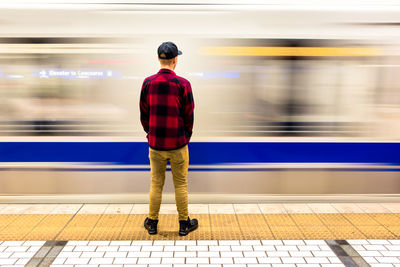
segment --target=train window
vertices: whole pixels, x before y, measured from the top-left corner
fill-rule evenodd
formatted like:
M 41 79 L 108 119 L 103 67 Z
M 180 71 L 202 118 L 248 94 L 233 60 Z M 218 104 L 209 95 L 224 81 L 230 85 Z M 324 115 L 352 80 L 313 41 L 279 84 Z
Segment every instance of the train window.
M 183 39 L 179 42 L 185 49 L 185 56 L 179 59 L 177 73 L 189 79 L 193 87 L 196 106 L 195 113 L 195 136 L 361 136 L 369 133 L 368 128 L 378 113 L 373 104 L 398 106 L 400 102 L 397 88 L 399 67 L 371 67 L 374 61 L 356 57 L 312 56 L 311 52 L 322 53 L 312 47 L 319 44 L 307 41 L 213 39 L 209 40 Z M 0 135 L 85 135 L 142 136 L 143 132 L 139 120 L 138 98 L 143 78 L 154 73 L 159 67 L 155 57 L 149 47 L 155 43 L 154 39 L 124 41 L 109 39 L 84 40 L 87 44 L 73 38 L 60 45 L 46 39 L 44 44 L 21 43 L 18 47 L 5 45 L 5 50 L 9 49 L 10 53 L 4 53 L 0 59 Z M 212 54 L 199 56 L 196 51 L 204 46 L 211 47 Z M 390 66 L 396 64 L 397 59 L 383 64 Z M 37 45 L 43 45 L 47 48 L 38 52 Z M 233 53 L 234 56 L 218 55 L 218 53 Z M 289 53 L 290 57 L 279 54 Z M 325 50 L 329 53 L 337 50 Z

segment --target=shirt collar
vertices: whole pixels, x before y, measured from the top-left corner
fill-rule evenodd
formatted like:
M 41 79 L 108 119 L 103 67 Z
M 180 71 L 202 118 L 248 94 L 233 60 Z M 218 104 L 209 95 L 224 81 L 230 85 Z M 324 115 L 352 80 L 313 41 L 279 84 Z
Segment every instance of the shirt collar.
M 158 73 L 167 73 L 174 74 L 176 73 L 172 70 L 164 68 L 161 68 Z

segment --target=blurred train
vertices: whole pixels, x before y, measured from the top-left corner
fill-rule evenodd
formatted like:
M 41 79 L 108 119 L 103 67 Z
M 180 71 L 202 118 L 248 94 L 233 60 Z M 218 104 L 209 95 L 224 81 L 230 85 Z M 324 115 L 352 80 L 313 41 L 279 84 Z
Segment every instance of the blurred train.
M 195 101 L 195 125 L 190 150 L 189 186 L 192 202 L 228 201 L 232 202 L 283 199 L 359 199 L 397 197 L 400 192 L 400 50 L 399 5 L 394 1 L 341 1 L 248 1 L 157 1 L 109 0 L 63 1 L 16 0 L 0 2 L 0 201 L 48 201 L 111 202 L 146 201 L 149 188 L 149 170 L 148 149 L 139 118 L 139 95 L 143 79 L 159 70 L 156 49 L 162 41 L 173 40 L 184 53 L 178 59 L 177 74 L 191 80 Z M 166 196 L 174 191 L 169 171 L 165 187 Z

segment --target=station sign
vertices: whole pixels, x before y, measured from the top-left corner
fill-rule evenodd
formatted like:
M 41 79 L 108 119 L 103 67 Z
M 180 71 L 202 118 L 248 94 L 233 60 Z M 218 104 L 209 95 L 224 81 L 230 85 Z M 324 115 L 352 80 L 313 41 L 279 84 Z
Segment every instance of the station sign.
M 120 72 L 111 70 L 78 70 L 58 69 L 42 69 L 40 70 L 36 70 L 31 72 L 32 76 L 42 78 L 54 78 L 77 79 L 85 79 L 89 78 L 93 79 L 100 78 L 110 78 L 119 77 L 121 76 Z

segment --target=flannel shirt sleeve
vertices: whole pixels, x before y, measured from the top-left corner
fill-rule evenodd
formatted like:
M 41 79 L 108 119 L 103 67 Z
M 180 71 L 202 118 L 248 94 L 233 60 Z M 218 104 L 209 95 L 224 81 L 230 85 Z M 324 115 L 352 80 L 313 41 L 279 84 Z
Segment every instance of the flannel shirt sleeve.
M 148 133 L 149 131 L 149 105 L 147 101 L 148 89 L 149 80 L 148 82 L 147 78 L 143 83 L 142 85 L 140 97 L 140 104 L 139 102 L 140 110 L 140 117 L 141 123 L 145 132 Z
M 194 122 L 194 102 L 192 90 L 190 82 L 188 82 L 185 89 L 184 94 L 184 117 L 183 115 L 185 131 L 186 138 L 190 139 L 192 135 L 192 131 Z

